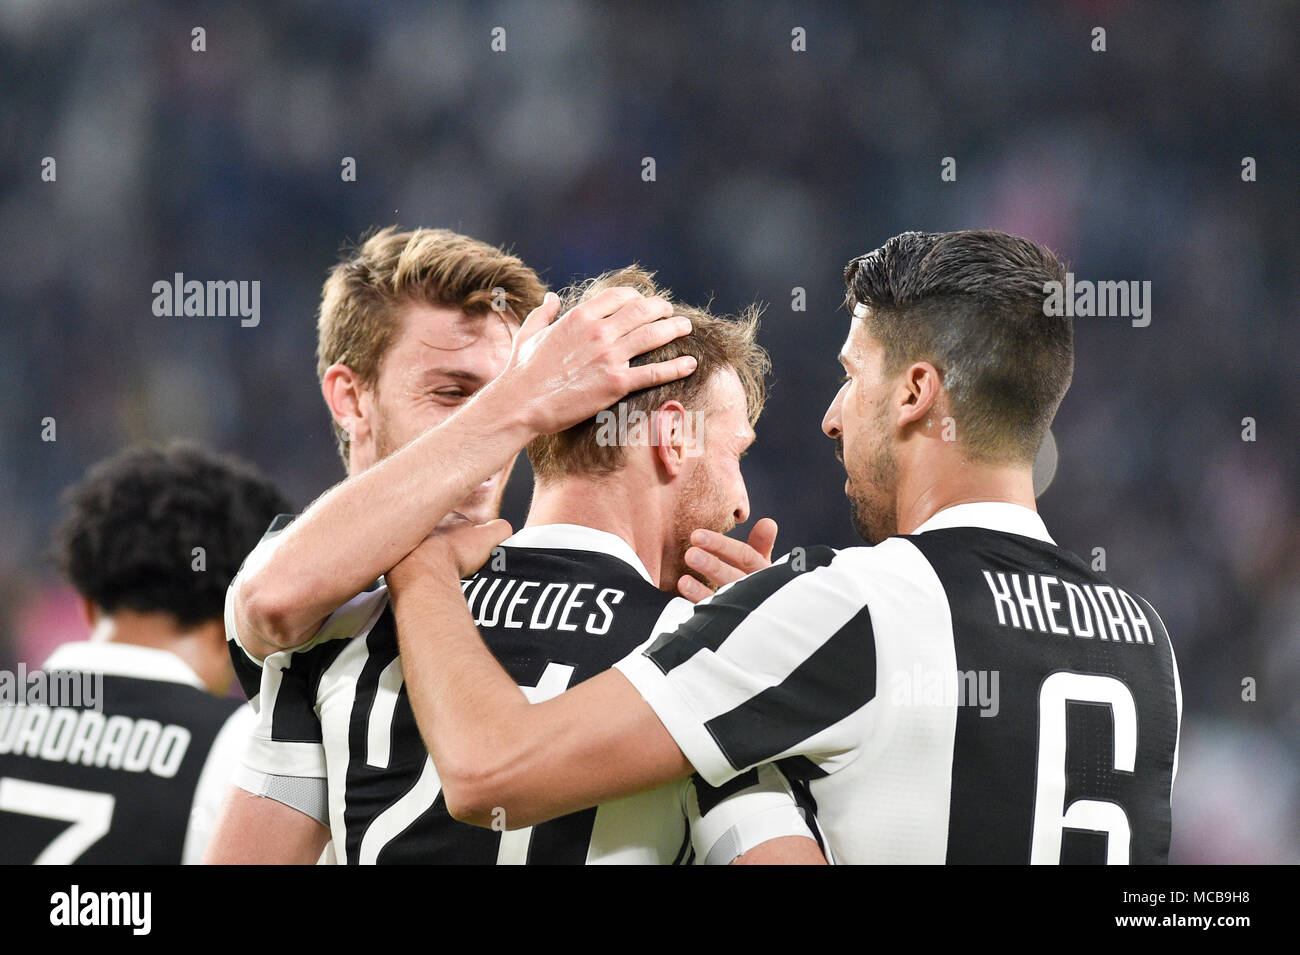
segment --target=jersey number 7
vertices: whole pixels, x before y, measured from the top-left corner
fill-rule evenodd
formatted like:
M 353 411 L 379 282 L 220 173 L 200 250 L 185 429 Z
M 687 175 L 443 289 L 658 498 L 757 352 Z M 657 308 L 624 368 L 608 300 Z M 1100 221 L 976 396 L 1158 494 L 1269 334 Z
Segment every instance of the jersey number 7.
M 95 843 L 109 832 L 116 799 L 110 794 L 74 789 L 6 777 L 0 779 L 0 811 L 4 811 L 73 823 L 70 827 L 54 838 L 35 860 L 34 864 L 72 864 Z

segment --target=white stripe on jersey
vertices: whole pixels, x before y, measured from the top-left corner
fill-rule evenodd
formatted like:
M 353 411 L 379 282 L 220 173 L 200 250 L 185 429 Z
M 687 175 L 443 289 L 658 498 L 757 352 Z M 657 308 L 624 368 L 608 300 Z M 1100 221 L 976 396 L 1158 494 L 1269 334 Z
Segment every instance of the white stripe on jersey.
M 356 635 L 322 675 L 314 702 L 321 724 L 323 761 L 327 783 L 331 833 L 337 862 L 344 865 L 347 861 L 345 820 L 347 772 L 350 758 L 349 729 L 358 680 L 369 656 L 365 638 L 378 616 L 377 612 L 367 627 Z M 381 608 L 388 600 L 384 591 L 375 597 Z
M 570 684 L 575 668 L 567 665 L 548 663 L 535 687 L 521 687 L 529 702 L 534 704 L 554 698 L 564 692 Z M 523 865 L 527 863 L 533 832 L 533 826 L 518 829 L 502 831 L 499 844 L 496 865 Z M 632 829 L 623 829 L 625 834 Z
M 426 757 L 422 770 L 415 785 L 395 802 L 374 818 L 363 836 L 358 854 L 358 864 L 371 865 L 376 863 L 380 852 L 394 838 L 406 829 L 434 803 L 441 790 L 440 780 L 431 758 Z M 334 839 L 340 862 L 346 861 L 340 851 L 346 844 L 340 812 L 339 819 L 339 832 Z
M 368 719 L 366 764 L 378 768 L 387 768 L 389 764 L 392 733 L 392 722 L 403 681 L 403 675 L 399 657 L 393 659 L 380 674 L 376 695 Z

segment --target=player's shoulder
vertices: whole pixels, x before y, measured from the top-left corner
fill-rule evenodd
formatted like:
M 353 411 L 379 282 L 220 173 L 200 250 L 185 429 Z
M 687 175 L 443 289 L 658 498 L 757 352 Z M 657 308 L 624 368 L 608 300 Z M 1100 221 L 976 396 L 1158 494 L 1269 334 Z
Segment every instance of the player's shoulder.
M 795 547 L 770 566 L 727 585 L 697 605 L 695 628 L 731 632 L 749 620 L 763 629 L 824 636 L 848 627 L 858 633 L 874 632 L 876 640 L 905 640 L 910 625 L 943 628 L 949 612 L 943 586 L 923 555 L 904 538 L 890 538 L 878 544 L 839 548 L 823 545 Z
M 796 546 L 773 562 L 771 566 L 721 588 L 715 596 L 751 603 L 781 593 L 798 594 L 801 598 L 814 601 L 821 597 L 857 598 L 864 601 L 883 593 L 935 593 L 940 590 L 934 573 L 923 556 L 905 537 L 891 537 L 880 543 L 839 548 L 826 545 Z
M 1115 580 L 1107 574 L 1098 572 L 1093 577 L 1103 591 L 1107 586 L 1120 601 L 1120 612 L 1126 617 L 1142 624 L 1150 629 L 1153 641 L 1169 644 L 1172 651 L 1172 638 L 1159 612 L 1150 600 L 1141 593 L 1124 583 Z

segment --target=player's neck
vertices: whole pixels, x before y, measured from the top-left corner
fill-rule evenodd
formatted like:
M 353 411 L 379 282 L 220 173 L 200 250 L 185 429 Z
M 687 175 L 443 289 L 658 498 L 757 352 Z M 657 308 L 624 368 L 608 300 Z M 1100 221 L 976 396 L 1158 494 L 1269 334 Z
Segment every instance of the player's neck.
M 561 523 L 585 526 L 618 536 L 634 549 L 653 581 L 659 579 L 668 526 L 665 515 L 658 512 L 659 497 L 633 487 L 629 483 L 605 476 L 600 478 L 572 477 L 547 482 L 536 487 L 525 526 L 536 526 Z
M 988 502 L 1010 503 L 1036 510 L 1031 469 L 1027 468 L 977 464 L 958 458 L 937 467 L 905 469 L 900 475 L 897 511 L 899 533 L 908 535 L 939 511 L 962 504 Z
M 98 613 L 93 620 L 91 638 L 93 642 L 126 644 L 167 651 L 178 657 L 194 671 L 211 692 L 221 694 L 229 687 L 229 676 L 220 621 L 209 621 L 188 629 L 178 629 L 175 619 L 167 614 L 119 610 L 111 614 Z

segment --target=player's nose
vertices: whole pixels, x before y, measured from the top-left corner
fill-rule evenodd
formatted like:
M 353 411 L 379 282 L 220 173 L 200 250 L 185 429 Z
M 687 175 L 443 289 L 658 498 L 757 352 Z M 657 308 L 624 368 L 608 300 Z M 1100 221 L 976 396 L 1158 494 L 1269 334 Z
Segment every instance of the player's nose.
M 750 503 L 747 495 L 747 491 L 742 484 L 741 491 L 741 498 L 733 514 L 735 524 L 738 525 L 745 523 L 748 519 L 750 514 Z
M 821 426 L 823 433 L 833 440 L 839 439 L 842 432 L 839 417 L 839 397 L 837 397 L 828 408 L 824 416 Z

